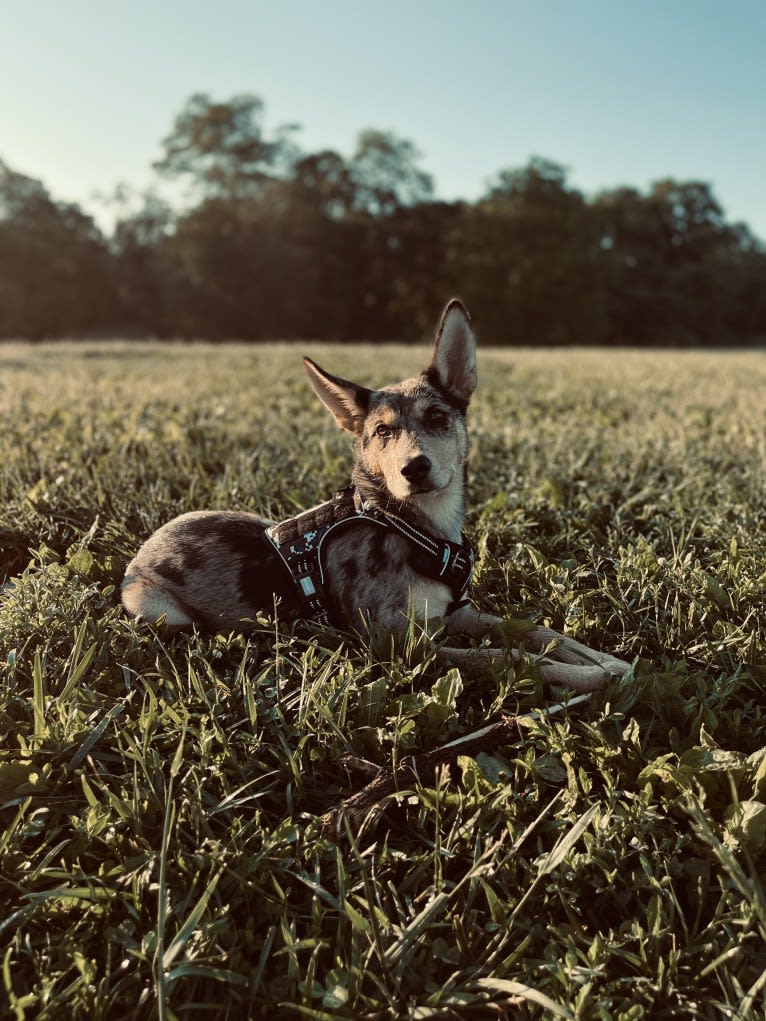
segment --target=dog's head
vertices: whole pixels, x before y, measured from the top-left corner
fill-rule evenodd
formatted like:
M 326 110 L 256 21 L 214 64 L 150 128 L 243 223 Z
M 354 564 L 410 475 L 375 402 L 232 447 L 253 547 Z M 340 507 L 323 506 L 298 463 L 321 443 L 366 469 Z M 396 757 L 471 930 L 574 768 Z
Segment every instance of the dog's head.
M 461 302 L 455 299 L 448 304 L 441 318 L 430 363 L 420 376 L 377 390 L 371 390 L 347 380 L 330 375 L 309 359 L 304 359 L 310 382 L 319 397 L 333 414 L 339 425 L 357 436 L 357 461 L 355 467 L 355 480 L 365 492 L 383 499 L 392 498 L 401 502 L 413 502 L 426 512 L 430 503 L 457 488 L 462 495 L 467 452 L 466 411 L 477 382 L 476 345 L 468 314 Z

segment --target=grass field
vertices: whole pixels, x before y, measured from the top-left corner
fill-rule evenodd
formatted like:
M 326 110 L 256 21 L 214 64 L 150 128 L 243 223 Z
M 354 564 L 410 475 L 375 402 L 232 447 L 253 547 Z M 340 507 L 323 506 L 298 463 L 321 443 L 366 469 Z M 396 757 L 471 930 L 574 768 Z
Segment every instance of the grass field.
M 445 670 L 415 630 L 403 639 L 284 629 L 264 617 L 254 635 L 165 635 L 126 619 L 118 604 L 118 580 L 139 543 L 169 516 L 198 507 L 247 508 L 275 517 L 318 502 L 347 481 L 351 445 L 309 391 L 296 347 L 65 345 L 0 346 L 0 1015 L 12 1019 L 407 1018 L 747 1019 L 766 1017 L 766 357 L 761 353 L 482 351 L 479 391 L 473 407 L 469 527 L 480 554 L 475 597 L 486 609 L 545 622 L 636 663 L 629 675 L 589 701 L 548 717 L 521 720 L 514 740 L 403 786 L 394 800 L 336 842 L 320 818 L 367 781 L 338 763 L 349 754 L 389 768 L 508 713 L 525 714 L 562 700 L 565 692 L 540 687 L 534 657 L 495 673 Z M 369 383 L 391 382 L 425 363 L 426 349 L 305 346 L 329 370 Z

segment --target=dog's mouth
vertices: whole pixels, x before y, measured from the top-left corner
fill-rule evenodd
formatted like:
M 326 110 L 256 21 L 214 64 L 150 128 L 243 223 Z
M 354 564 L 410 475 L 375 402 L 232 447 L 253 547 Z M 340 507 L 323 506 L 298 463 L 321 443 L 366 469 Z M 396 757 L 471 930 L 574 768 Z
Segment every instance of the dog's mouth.
M 444 487 L 438 487 L 432 484 L 426 483 L 421 483 L 419 484 L 414 484 L 410 486 L 410 496 L 428 495 L 429 494 L 441 492 Z
M 385 472 L 373 473 L 361 470 L 358 465 L 355 471 L 355 481 L 365 492 L 374 493 L 376 501 L 385 501 L 387 497 L 399 501 L 403 501 L 436 498 L 450 487 L 455 477 L 455 470 L 444 472 L 435 477 L 432 471 L 420 477 L 408 479 L 402 474 L 398 473 L 393 477 L 387 476 Z
M 436 489 L 433 483 L 428 480 L 421 480 L 423 481 L 411 482 L 406 482 L 404 487 L 408 496 L 420 495 L 432 492 Z

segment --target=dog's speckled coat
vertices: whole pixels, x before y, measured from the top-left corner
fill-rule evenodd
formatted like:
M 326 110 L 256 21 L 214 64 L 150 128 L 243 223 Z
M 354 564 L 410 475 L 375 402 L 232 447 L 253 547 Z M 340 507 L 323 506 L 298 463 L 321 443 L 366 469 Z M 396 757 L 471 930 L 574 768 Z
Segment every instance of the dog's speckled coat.
M 466 412 L 477 381 L 475 341 L 467 313 L 459 301 L 452 300 L 442 316 L 430 364 L 420 376 L 374 391 L 327 373 L 309 359 L 304 360 L 313 389 L 343 427 L 357 436 L 352 481 L 366 505 L 396 514 L 434 536 L 460 543 L 465 509 L 465 476 L 468 447 Z M 127 568 L 122 588 L 123 603 L 130 613 L 154 622 L 162 618 L 170 626 L 225 630 L 246 628 L 259 611 L 277 611 L 282 618 L 295 619 L 301 611 L 291 578 L 264 532 L 273 522 L 242 512 L 191 512 L 170 521 L 147 540 Z M 454 596 L 448 586 L 421 573 L 413 544 L 399 534 L 361 519 L 327 535 L 324 553 L 325 587 L 333 619 L 355 626 L 367 618 L 393 630 L 404 626 L 411 608 L 419 619 L 445 616 Z M 559 645 L 541 669 L 544 680 L 562 681 L 581 691 L 600 687 L 609 673 L 622 674 L 629 664 L 590 649 L 545 628 L 534 627 L 523 637 L 530 648 L 544 648 L 553 640 Z M 503 621 L 466 605 L 451 614 L 447 623 L 453 631 L 475 635 L 492 630 L 502 632 Z M 470 650 L 446 650 L 458 661 L 475 654 Z M 482 654 L 501 659 L 503 650 L 483 650 Z

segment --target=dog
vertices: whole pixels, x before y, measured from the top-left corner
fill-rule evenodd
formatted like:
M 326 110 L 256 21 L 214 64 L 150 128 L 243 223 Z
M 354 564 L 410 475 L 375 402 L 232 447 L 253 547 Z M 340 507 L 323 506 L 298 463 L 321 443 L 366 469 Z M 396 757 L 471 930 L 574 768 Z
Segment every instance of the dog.
M 257 613 L 277 611 L 282 620 L 312 619 L 322 626 L 357 627 L 371 621 L 389 630 L 404 630 L 413 612 L 416 619 L 444 618 L 448 632 L 499 642 L 483 648 L 442 647 L 440 653 L 454 662 L 466 663 L 478 656 L 498 662 L 521 653 L 508 645 L 519 638 L 518 625 L 479 611 L 467 597 L 473 558 L 462 532 L 466 507 L 467 409 L 477 384 L 476 341 L 466 308 L 453 298 L 442 313 L 429 366 L 418 376 L 374 391 L 329 373 L 305 357 L 309 382 L 338 425 L 355 436 L 355 456 L 350 486 L 327 502 L 285 522 L 275 523 L 245 512 L 187 512 L 164 525 L 147 540 L 127 568 L 122 587 L 122 601 L 130 615 L 172 627 L 226 630 L 252 628 Z M 598 690 L 610 676 L 621 676 L 630 665 L 616 657 L 593 650 L 546 627 L 530 625 L 521 635 L 525 648 L 543 653 L 539 661 L 542 682 L 563 683 L 578 691 Z

